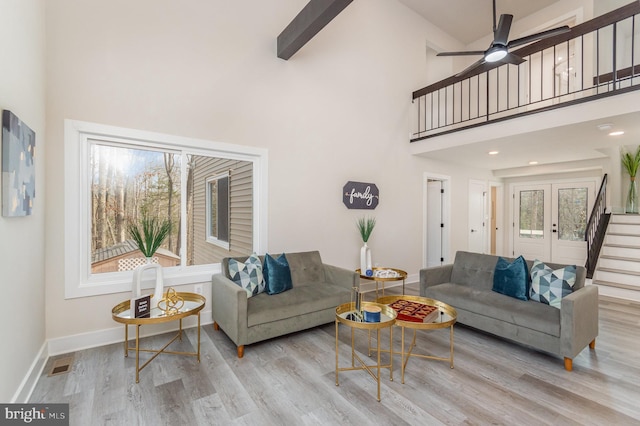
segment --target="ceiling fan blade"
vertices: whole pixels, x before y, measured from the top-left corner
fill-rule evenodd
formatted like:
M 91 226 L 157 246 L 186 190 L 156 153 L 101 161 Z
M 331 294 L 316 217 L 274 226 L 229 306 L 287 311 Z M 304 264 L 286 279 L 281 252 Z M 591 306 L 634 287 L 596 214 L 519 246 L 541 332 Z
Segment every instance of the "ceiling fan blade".
M 455 75 L 455 77 L 463 77 L 475 70 L 481 67 L 487 63 L 484 59 L 481 59 L 472 64 L 471 65 Z
M 493 44 L 498 44 L 506 46 L 508 42 L 508 38 L 513 18 L 513 15 L 507 14 L 502 14 L 499 21 L 498 25 L 494 33 L 494 39 Z
M 560 27 L 548 30 L 541 32 L 510 41 L 507 46 L 508 48 L 512 48 L 533 42 L 539 40 L 548 38 L 560 34 L 568 32 L 571 30 L 567 25 Z
M 436 57 L 437 56 L 473 56 L 484 55 L 485 51 L 462 51 L 458 52 L 445 52 L 437 53 Z
M 499 62 L 504 63 L 506 63 L 515 65 L 519 65 L 524 62 L 526 62 L 526 60 L 519 56 L 512 53 L 507 53 L 507 55 Z

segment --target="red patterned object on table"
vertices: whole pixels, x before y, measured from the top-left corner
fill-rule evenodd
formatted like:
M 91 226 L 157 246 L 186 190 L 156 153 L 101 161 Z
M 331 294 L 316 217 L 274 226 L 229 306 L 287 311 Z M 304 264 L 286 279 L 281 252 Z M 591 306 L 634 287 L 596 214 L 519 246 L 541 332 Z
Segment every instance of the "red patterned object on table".
M 437 317 L 439 311 L 437 307 L 407 300 L 401 299 L 389 305 L 392 308 L 397 312 L 397 320 L 415 322 L 420 322 L 424 323 L 433 322 Z

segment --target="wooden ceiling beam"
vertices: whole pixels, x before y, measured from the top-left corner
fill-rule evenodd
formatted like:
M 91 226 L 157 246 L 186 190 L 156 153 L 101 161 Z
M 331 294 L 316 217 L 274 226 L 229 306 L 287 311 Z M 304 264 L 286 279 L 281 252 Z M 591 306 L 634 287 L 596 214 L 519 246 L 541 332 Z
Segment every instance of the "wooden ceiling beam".
M 334 18 L 346 8 L 353 0 L 311 0 L 280 34 L 277 38 L 277 56 L 282 59 L 287 60 L 291 57 L 321 30 Z

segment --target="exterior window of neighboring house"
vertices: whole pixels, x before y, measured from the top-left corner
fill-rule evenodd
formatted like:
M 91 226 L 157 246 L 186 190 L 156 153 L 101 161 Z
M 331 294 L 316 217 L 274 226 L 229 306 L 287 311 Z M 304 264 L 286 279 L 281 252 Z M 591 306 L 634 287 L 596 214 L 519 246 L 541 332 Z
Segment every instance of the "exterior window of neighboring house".
M 171 223 L 171 231 L 150 261 L 162 264 L 165 286 L 208 281 L 212 273 L 218 271 L 222 257 L 247 255 L 255 251 L 264 251 L 266 215 L 266 151 L 257 149 L 67 120 L 65 126 L 65 290 L 67 298 L 119 292 L 131 290 L 134 268 L 148 261 L 137 248 L 128 231 L 130 224 L 139 224 L 141 216 L 146 215 Z M 154 284 L 150 280 L 144 286 L 150 289 Z
M 207 231 L 206 236 L 206 240 L 210 243 L 229 249 L 230 227 L 229 221 L 230 217 L 229 182 L 229 173 L 212 177 L 206 180 L 206 193 L 207 197 L 206 204 L 206 214 L 207 222 L 206 227 Z

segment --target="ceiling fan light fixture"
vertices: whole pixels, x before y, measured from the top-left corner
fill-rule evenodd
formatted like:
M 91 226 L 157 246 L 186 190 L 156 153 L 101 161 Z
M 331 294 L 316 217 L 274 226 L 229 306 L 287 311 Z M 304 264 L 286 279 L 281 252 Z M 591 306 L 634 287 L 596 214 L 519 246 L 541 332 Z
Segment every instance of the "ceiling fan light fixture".
M 504 58 L 508 54 L 506 46 L 494 46 L 487 50 L 484 58 L 486 62 L 496 62 Z

